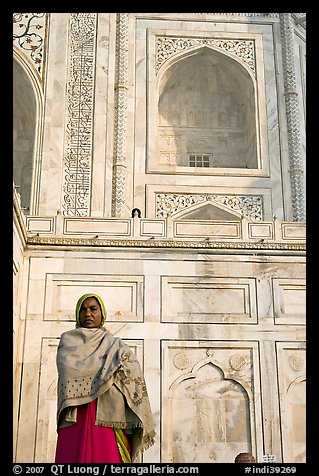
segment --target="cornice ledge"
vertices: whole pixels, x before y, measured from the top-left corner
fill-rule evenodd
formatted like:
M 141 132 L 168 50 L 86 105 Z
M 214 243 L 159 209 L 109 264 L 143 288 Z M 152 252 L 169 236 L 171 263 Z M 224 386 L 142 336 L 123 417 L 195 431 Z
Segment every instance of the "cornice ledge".
M 216 249 L 247 250 L 306 251 L 306 244 L 299 242 L 265 242 L 261 241 L 257 242 L 243 241 L 218 241 L 206 239 L 200 241 L 163 239 L 148 239 L 144 240 L 138 239 L 110 239 L 55 237 L 32 236 L 27 238 L 27 245 L 48 246 L 89 247 L 95 247 L 99 248 L 103 247 L 128 248 L 162 248 L 187 249 L 191 248 L 198 249 Z

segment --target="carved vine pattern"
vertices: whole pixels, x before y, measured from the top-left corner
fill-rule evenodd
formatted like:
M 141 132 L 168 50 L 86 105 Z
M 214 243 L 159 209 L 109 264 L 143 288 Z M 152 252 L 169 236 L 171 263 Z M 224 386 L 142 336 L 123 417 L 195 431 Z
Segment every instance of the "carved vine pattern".
M 172 194 L 158 193 L 156 196 L 156 218 L 167 218 L 167 216 L 173 216 L 177 213 L 194 205 L 200 203 L 212 203 L 220 204 L 232 211 L 238 212 L 251 220 L 260 221 L 263 219 L 263 211 L 262 196 L 246 196 L 224 195 L 202 194 L 195 195 L 179 194 Z
M 31 64 L 42 82 L 43 79 L 45 60 L 44 50 L 45 48 L 46 28 L 47 16 L 49 14 L 43 13 L 13 13 L 13 41 L 17 48 L 24 53 L 24 55 Z
M 203 38 L 186 38 L 170 37 L 164 36 L 166 37 L 157 37 L 156 50 L 156 67 L 158 72 L 163 63 L 176 53 L 193 47 L 206 45 L 215 47 L 233 55 L 241 59 L 252 71 L 255 76 L 255 46 L 253 40 L 243 40 Z

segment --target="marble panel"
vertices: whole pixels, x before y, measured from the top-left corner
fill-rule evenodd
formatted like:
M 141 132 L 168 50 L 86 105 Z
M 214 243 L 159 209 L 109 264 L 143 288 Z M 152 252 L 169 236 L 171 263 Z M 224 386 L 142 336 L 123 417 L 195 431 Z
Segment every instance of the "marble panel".
M 189 277 L 161 277 L 161 297 L 162 295 L 161 318 L 161 322 L 183 322 L 188 323 L 201 322 L 205 323 L 222 322 L 227 323 L 242 322 L 257 323 L 256 294 L 256 284 L 255 279 L 233 278 L 209 278 L 205 276 Z
M 303 223 L 283 223 L 281 224 L 282 230 L 282 235 L 283 239 L 292 240 L 302 240 L 306 239 L 306 225 Z
M 260 410 L 257 343 L 222 342 L 212 341 L 201 342 L 189 341 L 162 341 L 163 384 L 162 389 L 163 408 L 162 415 L 162 462 L 197 463 L 233 462 L 237 453 L 243 451 L 255 453 L 262 440 L 261 434 L 255 431 L 260 424 Z
M 60 206 L 60 201 L 62 192 L 61 188 L 62 174 L 62 164 L 65 122 L 66 101 L 67 45 L 69 13 L 60 13 L 58 14 L 50 14 L 50 31 L 48 47 L 50 54 L 47 55 L 47 62 L 45 82 L 45 116 L 43 122 L 43 139 L 42 148 L 39 155 L 41 156 L 41 180 L 39 180 L 39 215 L 50 216 L 55 214 Z
M 34 442 L 36 434 L 36 404 L 38 397 L 38 381 L 40 364 L 38 363 L 24 363 L 22 381 L 20 395 L 21 399 L 20 404 L 20 409 L 18 435 L 16 449 L 16 457 L 15 461 L 22 463 L 31 463 L 34 459 Z
M 26 222 L 27 230 L 34 233 L 38 232 L 42 234 L 43 233 L 51 233 L 51 234 L 55 233 L 55 217 L 35 217 L 27 216 L 26 218 Z
M 274 298 L 274 302 L 275 324 L 305 324 L 306 314 L 306 284 L 305 279 L 291 278 L 274 278 L 272 282 Z
M 172 185 L 166 180 L 160 174 L 157 179 L 157 185 L 149 184 L 146 187 L 146 214 L 149 218 L 157 216 L 157 198 L 158 194 L 181 195 L 187 200 L 190 196 L 216 195 L 221 197 L 226 195 L 230 197 L 234 196 L 234 190 L 236 190 L 236 196 L 244 196 L 251 197 L 251 190 L 249 187 L 250 180 L 244 183 L 248 187 L 242 186 L 243 182 L 239 183 L 235 177 L 230 177 L 227 181 L 227 187 L 223 178 L 221 182 L 217 176 L 214 179 L 214 185 L 207 183 L 205 177 L 192 177 L 192 184 L 184 178 L 181 180 L 177 175 L 175 179 L 175 185 Z M 256 186 L 252 195 L 261 197 L 262 207 L 262 219 L 267 222 L 271 221 L 273 217 L 272 212 L 272 193 L 270 189 L 265 187 L 260 182 L 260 186 Z M 238 214 L 243 212 L 239 209 L 234 211 L 230 208 L 222 208 L 230 213 Z M 171 212 L 172 217 L 181 211 L 172 209 Z M 184 208 L 180 209 L 186 211 L 188 207 Z M 217 204 L 217 206 L 223 207 L 223 205 Z
M 105 133 L 106 132 L 110 113 L 112 113 L 112 106 L 108 88 L 111 82 L 109 75 L 110 64 L 113 58 L 109 53 L 110 43 L 110 13 L 98 13 L 98 19 L 96 46 L 96 54 L 95 58 L 96 64 L 95 89 L 94 104 L 93 152 L 92 161 L 92 188 L 91 211 L 91 216 L 103 216 L 105 195 L 110 193 L 110 187 L 108 185 L 109 177 L 106 176 L 106 152 L 107 142 L 109 134 Z M 106 216 L 110 215 L 109 209 L 107 211 Z
M 211 238 L 240 238 L 241 233 L 240 230 L 240 222 L 212 222 L 204 220 L 200 221 L 201 220 L 191 221 L 184 220 L 180 221 L 174 221 L 174 236 L 177 238 L 185 237 L 202 238 L 209 236 Z
M 144 219 L 140 220 L 140 232 L 141 236 L 159 236 L 163 237 L 165 236 L 166 226 L 166 220 L 142 220 Z
M 294 463 L 306 463 L 306 356 L 305 343 L 288 342 L 277 342 L 278 361 L 279 389 L 281 424 L 283 452 L 283 457 L 285 462 Z
M 256 238 L 273 239 L 274 235 L 273 227 L 273 223 L 269 223 L 263 222 L 262 224 L 248 223 L 248 228 L 249 238 L 253 238 L 252 239 Z
M 46 295 L 43 320 L 74 320 L 74 311 L 78 298 L 83 294 L 90 292 L 100 295 L 105 303 L 108 315 L 108 321 L 143 321 L 143 284 L 144 280 L 142 276 L 119 276 L 64 274 L 53 274 L 49 273 L 46 275 L 45 290 Z
M 59 273 L 63 272 L 64 263 L 63 258 L 64 254 L 57 256 L 53 259 L 47 256 L 32 255 L 30 258 L 30 265 L 28 281 L 28 291 L 26 295 L 27 305 L 26 313 L 29 320 L 42 320 L 44 315 L 45 297 L 45 289 L 46 273 L 49 269 L 53 273 Z
M 92 233 L 107 235 L 118 236 L 116 235 L 130 236 L 131 232 L 131 220 L 109 219 L 82 219 L 66 218 L 64 221 L 64 232 L 66 235 L 71 234 L 94 234 Z

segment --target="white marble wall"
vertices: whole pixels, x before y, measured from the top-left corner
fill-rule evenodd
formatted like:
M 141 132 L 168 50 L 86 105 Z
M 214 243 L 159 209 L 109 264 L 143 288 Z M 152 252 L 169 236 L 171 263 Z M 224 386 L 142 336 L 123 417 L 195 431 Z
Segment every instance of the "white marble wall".
M 14 236 L 15 304 L 14 308 L 15 364 L 14 409 L 20 418 L 14 434 L 15 460 L 19 462 L 53 462 L 55 448 L 56 374 L 55 360 L 56 350 L 61 333 L 74 327 L 74 307 L 79 295 L 90 290 L 104 297 L 108 315 L 107 324 L 110 330 L 127 341 L 135 351 L 144 369 L 157 429 L 156 444 L 144 453 L 144 462 L 232 462 L 239 451 L 252 451 L 260 462 L 263 454 L 274 454 L 277 462 L 305 462 L 305 224 L 292 222 L 288 153 L 278 15 L 249 14 L 143 13 L 128 13 L 128 37 L 127 84 L 115 84 L 116 54 L 116 13 L 98 13 L 96 21 L 93 118 L 89 215 L 79 217 L 63 216 L 65 154 L 67 150 L 69 49 L 70 13 L 51 13 L 49 22 L 47 55 L 39 124 L 43 123 L 43 143 L 37 142 L 37 155 L 41 170 L 37 194 L 38 212 L 22 219 L 16 206 Z M 259 162 L 259 169 L 193 171 L 160 169 L 156 161 L 158 84 L 161 73 L 157 72 L 155 38 L 164 35 L 180 38 L 247 40 L 254 42 L 255 76 Z M 125 129 L 126 169 L 124 214 L 116 219 L 111 217 L 114 132 L 116 114 L 114 89 L 118 87 L 126 87 L 126 111 L 118 126 Z M 183 202 L 192 196 L 194 207 L 178 206 L 161 217 L 157 198 L 160 194 Z M 262 203 L 254 216 L 247 208 L 233 207 L 234 200 L 244 196 Z M 142 219 L 130 218 L 133 207 L 141 209 Z M 298 88 L 303 88 L 303 69 L 300 65 Z M 206 217 L 228 216 L 227 220 L 211 220 Z M 304 46 L 301 33 L 297 41 Z
M 155 247 L 149 248 L 147 239 L 131 238 L 123 248 L 123 240 L 113 237 L 106 248 L 102 244 L 87 248 L 90 239 L 77 238 L 77 246 L 70 244 L 68 236 L 51 235 L 51 246 L 47 236 L 44 232 L 37 237 L 29 233 L 27 257 L 29 261 L 28 288 L 26 295 L 26 332 L 23 359 L 24 369 L 21 387 L 20 415 L 16 461 L 53 462 L 55 446 L 56 374 L 55 360 L 57 343 L 62 332 L 74 327 L 74 308 L 79 295 L 90 290 L 103 296 L 108 313 L 107 327 L 135 347 L 145 373 L 157 430 L 156 444 L 146 452 L 143 458 L 144 462 L 231 462 L 239 451 L 251 451 L 261 460 L 264 453 L 275 454 L 278 461 L 292 462 L 305 461 L 305 439 L 303 435 L 305 399 L 304 385 L 305 307 L 305 260 L 303 251 L 297 251 L 296 244 L 292 239 L 289 248 L 279 253 L 255 249 L 254 253 L 238 254 L 233 250 L 191 249 L 185 240 L 181 249 L 163 248 L 163 238 L 154 238 Z M 295 407 L 301 410 L 298 420 L 294 415 Z M 247 240 L 254 246 L 255 238 Z
M 13 305 L 12 327 L 13 333 L 13 353 L 12 357 L 13 367 L 13 424 L 13 447 L 16 443 L 18 428 L 19 402 L 19 397 L 21 382 L 21 375 L 23 359 L 23 347 L 25 323 L 25 310 L 27 293 L 26 289 L 27 283 L 27 277 L 28 261 L 25 255 L 25 250 L 27 235 L 25 224 L 25 218 L 21 210 L 21 202 L 20 197 L 14 187 L 13 192 L 13 204 L 14 208 L 13 217 Z

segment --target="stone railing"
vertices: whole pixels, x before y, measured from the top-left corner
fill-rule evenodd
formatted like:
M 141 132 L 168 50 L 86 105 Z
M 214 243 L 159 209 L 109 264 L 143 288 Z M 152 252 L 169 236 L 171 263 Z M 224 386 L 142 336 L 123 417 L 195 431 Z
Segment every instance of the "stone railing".
M 244 217 L 237 221 L 193 220 L 174 220 L 170 217 L 163 219 L 140 218 L 136 216 L 132 218 L 118 218 L 66 217 L 59 214 L 54 217 L 26 216 L 27 240 L 28 244 L 84 246 L 118 246 L 179 247 L 212 248 L 223 247 L 240 248 L 305 250 L 306 228 L 306 223 L 286 222 L 275 218 L 271 221 L 263 221 L 253 222 Z

